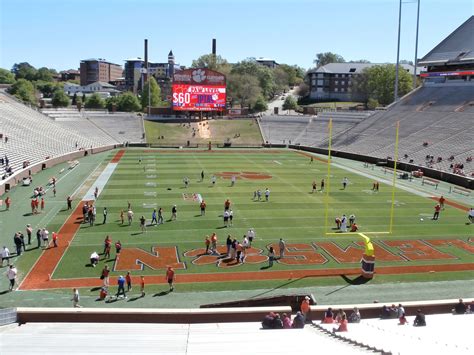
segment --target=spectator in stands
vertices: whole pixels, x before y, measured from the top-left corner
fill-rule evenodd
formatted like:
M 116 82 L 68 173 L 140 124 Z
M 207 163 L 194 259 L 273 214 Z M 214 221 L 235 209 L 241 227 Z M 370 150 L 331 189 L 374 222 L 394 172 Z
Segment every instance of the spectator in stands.
M 265 329 L 272 329 L 273 325 L 273 321 L 275 317 L 275 313 L 271 312 L 269 314 L 265 316 L 264 320 L 262 322 L 262 328 Z
M 322 319 L 322 323 L 329 324 L 333 323 L 334 321 L 334 315 L 330 306 L 327 310 L 326 312 L 325 310 L 323 321 Z
M 360 313 L 357 307 L 354 307 L 353 311 L 349 317 L 348 320 L 349 323 L 360 323 L 361 317 Z
M 348 331 L 347 324 L 348 324 L 345 313 L 342 316 L 341 321 L 339 323 L 339 327 L 337 328 L 333 328 L 333 332 L 346 332 Z
M 404 325 L 408 324 L 408 321 L 406 317 L 404 312 L 400 315 L 399 320 L 398 326 L 399 325 Z
M 417 314 L 415 318 L 413 326 L 417 326 L 415 327 L 422 326 L 426 326 L 426 321 L 425 316 L 422 312 L 421 309 L 418 309 L 417 312 Z
M 390 317 L 390 313 L 389 306 L 388 308 L 385 304 L 382 308 L 382 312 L 380 317 L 383 319 L 389 319 Z
M 397 310 L 397 314 L 398 312 L 397 317 L 400 318 L 404 313 L 405 315 L 405 310 L 403 306 L 401 305 L 403 304 L 399 304 Z
M 310 298 L 309 296 L 305 296 L 305 297 L 301 303 L 300 308 L 301 312 L 305 319 L 306 320 L 310 320 L 310 313 L 311 309 L 310 304 Z
M 396 304 L 392 304 L 390 308 L 389 309 L 390 314 L 390 318 L 398 318 L 398 308 L 394 305 Z
M 290 317 L 285 313 L 284 312 L 282 316 L 283 328 L 286 329 L 291 329 L 292 327 L 292 322 Z
M 305 324 L 305 319 L 303 315 L 299 310 L 293 320 L 292 328 L 304 328 Z
M 465 314 L 467 309 L 467 307 L 465 303 L 464 303 L 462 299 L 459 299 L 459 302 L 455 305 L 453 310 L 453 314 Z
M 335 321 L 336 323 L 340 323 L 344 317 L 345 320 L 346 318 L 347 320 L 347 316 L 344 310 L 343 309 L 339 309 L 337 313 L 336 312 Z
M 277 313 L 274 318 L 273 321 L 272 328 L 275 329 L 283 329 L 284 326 L 281 318 L 280 314 Z

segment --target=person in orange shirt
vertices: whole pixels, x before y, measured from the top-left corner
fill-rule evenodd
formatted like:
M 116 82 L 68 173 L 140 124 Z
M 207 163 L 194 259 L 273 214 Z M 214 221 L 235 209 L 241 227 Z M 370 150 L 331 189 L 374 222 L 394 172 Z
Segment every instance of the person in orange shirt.
M 32 214 L 35 214 L 35 211 L 36 207 L 35 209 L 36 204 L 35 203 L 35 199 L 32 199 L 31 202 L 31 206 Z
M 175 272 L 174 270 L 170 265 L 167 269 L 165 277 L 168 283 L 170 288 L 170 292 L 174 290 L 174 286 L 173 284 L 175 280 Z
M 211 238 L 211 253 L 216 253 L 217 251 L 217 237 L 216 233 L 212 233 Z
M 356 232 L 358 231 L 358 227 L 356 223 L 353 223 L 351 227 L 351 231 L 350 229 L 351 232 Z
M 346 332 L 348 331 L 347 324 L 348 323 L 345 314 L 343 314 L 338 328 L 333 328 L 333 332 Z
M 43 196 L 41 199 L 40 205 L 41 211 L 43 211 L 45 206 L 45 202 Z
M 310 312 L 311 308 L 310 307 L 310 297 L 306 296 L 305 297 L 301 304 L 300 309 L 302 313 L 302 314 L 305 318 L 305 320 L 309 320 Z
M 441 208 L 440 204 L 436 204 L 436 206 L 434 208 L 435 211 L 433 216 L 432 220 L 437 220 L 439 219 L 439 215 Z
M 225 204 L 224 202 L 225 211 L 229 210 L 231 203 L 229 199 L 226 199 Z

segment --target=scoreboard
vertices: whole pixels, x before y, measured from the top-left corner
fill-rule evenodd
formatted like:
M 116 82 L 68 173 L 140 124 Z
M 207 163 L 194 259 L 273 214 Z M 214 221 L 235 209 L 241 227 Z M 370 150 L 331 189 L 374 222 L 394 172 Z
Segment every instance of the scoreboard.
M 180 111 L 223 111 L 226 107 L 226 80 L 223 74 L 204 68 L 189 69 L 176 72 L 173 77 L 172 92 L 172 104 L 173 110 Z

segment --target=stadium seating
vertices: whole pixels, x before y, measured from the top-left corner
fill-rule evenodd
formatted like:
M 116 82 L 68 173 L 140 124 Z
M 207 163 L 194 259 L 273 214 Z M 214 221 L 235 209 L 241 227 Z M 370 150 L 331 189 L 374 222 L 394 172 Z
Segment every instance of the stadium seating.
M 1 157 L 8 156 L 13 173 L 22 168 L 23 162 L 28 161 L 33 164 L 43 161 L 48 157 L 54 157 L 84 148 L 104 146 L 119 143 L 119 142 L 90 123 L 86 126 L 73 124 L 69 126 L 59 124 L 41 113 L 18 102 L 13 98 L 0 92 L 0 101 L 1 133 L 9 138 L 7 143 L 3 139 L 0 144 L 0 153 Z

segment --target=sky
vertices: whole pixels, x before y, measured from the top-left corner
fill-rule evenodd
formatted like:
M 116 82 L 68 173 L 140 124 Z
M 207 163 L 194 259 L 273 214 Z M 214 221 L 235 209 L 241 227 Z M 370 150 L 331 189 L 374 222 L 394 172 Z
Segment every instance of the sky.
M 27 62 L 38 68 L 44 66 L 58 70 L 77 69 L 81 59 L 100 58 L 119 64 L 129 57 L 143 57 L 143 38 L 149 39 L 149 60 L 156 62 L 166 62 L 169 49 L 173 50 L 177 63 L 188 66 L 198 57 L 211 52 L 211 38 L 217 38 L 217 53 L 232 63 L 251 57 L 269 57 L 280 63 L 295 64 L 307 69 L 314 66 L 313 61 L 317 53 L 330 51 L 340 54 L 347 60 L 367 59 L 374 63 L 396 62 L 399 0 L 0 0 L 0 67 L 10 69 L 14 63 Z M 421 0 L 418 58 L 422 57 L 474 13 L 474 0 Z M 403 0 L 400 59 L 414 60 L 417 0 Z

